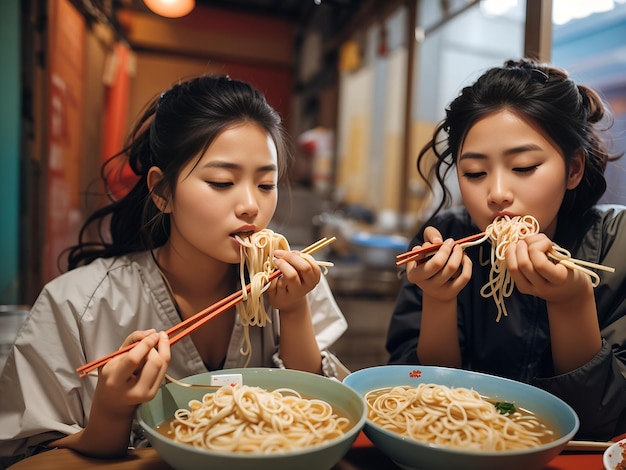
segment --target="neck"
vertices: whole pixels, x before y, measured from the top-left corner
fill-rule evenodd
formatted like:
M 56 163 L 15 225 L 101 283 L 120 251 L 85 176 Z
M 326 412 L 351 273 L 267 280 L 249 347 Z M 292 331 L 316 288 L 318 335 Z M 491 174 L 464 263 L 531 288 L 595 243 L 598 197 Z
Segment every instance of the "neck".
M 158 266 L 170 290 L 171 294 L 184 313 L 192 313 L 209 305 L 232 293 L 236 287 L 236 266 L 213 259 L 208 260 L 204 258 L 193 260 L 184 259 L 175 252 L 167 244 L 155 251 L 154 256 Z M 186 304 L 187 308 L 183 308 Z

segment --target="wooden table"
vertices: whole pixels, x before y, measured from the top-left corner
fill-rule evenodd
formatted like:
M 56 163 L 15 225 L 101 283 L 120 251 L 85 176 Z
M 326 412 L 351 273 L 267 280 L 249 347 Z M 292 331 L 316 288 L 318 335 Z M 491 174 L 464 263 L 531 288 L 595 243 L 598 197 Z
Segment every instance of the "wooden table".
M 67 449 L 55 449 L 36 455 L 11 466 L 8 470 L 88 470 L 92 469 L 115 470 L 173 470 L 169 465 L 162 461 L 154 449 L 150 448 L 131 450 L 126 458 L 121 459 L 107 460 L 89 458 Z M 400 468 L 374 447 L 362 433 L 346 456 L 332 470 L 391 470 Z M 566 452 L 558 456 L 547 465 L 543 470 L 603 470 L 602 453 L 570 453 Z

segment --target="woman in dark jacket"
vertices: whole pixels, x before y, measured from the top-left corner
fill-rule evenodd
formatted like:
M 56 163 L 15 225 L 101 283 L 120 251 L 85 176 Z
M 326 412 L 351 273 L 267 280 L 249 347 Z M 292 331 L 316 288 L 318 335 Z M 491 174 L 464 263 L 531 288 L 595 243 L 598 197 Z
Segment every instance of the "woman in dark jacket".
M 626 211 L 624 206 L 596 206 L 606 187 L 604 171 L 611 157 L 595 126 L 608 113 L 596 92 L 569 79 L 564 71 L 529 60 L 511 61 L 487 71 L 472 85 L 465 88 L 447 109 L 446 116 L 418 157 L 418 169 L 427 182 L 434 178 L 445 190 L 441 204 L 410 244 L 415 248 L 446 240 L 434 256 L 407 263 L 406 279 L 397 300 L 386 340 L 391 364 L 430 364 L 475 370 L 518 380 L 543 388 L 570 403 L 580 418 L 579 438 L 608 439 L 626 431 Z M 480 293 L 490 276 L 489 242 L 463 249 L 450 242 L 485 230 L 496 218 L 532 215 L 539 223 L 540 231 L 508 246 L 504 259 L 515 288 L 504 300 L 505 314 L 500 316 L 495 300 Z M 600 281 L 597 287 L 588 273 L 562 265 L 545 255 L 556 245 L 569 251 L 572 258 L 615 268 L 615 272 L 598 271 Z M 446 174 L 456 169 L 464 207 L 444 210 L 450 196 L 444 184 Z M 436 156 L 429 174 L 425 171 L 427 159 Z

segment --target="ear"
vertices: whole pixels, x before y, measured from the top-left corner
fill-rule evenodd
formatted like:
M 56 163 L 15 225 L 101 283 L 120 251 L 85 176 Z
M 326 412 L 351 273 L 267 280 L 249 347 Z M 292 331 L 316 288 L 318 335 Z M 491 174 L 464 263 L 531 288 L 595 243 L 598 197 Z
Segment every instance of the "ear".
M 161 169 L 153 165 L 148 172 L 147 179 L 147 183 L 150 193 L 150 195 L 154 203 L 161 212 L 165 213 L 169 213 L 170 211 L 168 204 L 168 198 L 161 194 L 158 194 L 155 189 L 158 185 L 158 183 L 162 180 L 163 174 Z
M 572 160 L 569 162 L 569 166 L 567 178 L 567 185 L 566 187 L 568 190 L 575 189 L 581 181 L 584 174 L 585 166 L 585 154 L 583 150 L 579 149 L 576 153 Z

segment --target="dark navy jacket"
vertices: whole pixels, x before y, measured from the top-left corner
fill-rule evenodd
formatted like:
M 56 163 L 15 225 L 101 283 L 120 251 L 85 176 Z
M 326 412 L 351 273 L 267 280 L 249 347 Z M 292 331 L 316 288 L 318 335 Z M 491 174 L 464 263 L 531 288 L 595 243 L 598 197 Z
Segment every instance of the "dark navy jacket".
M 552 363 L 546 301 L 515 291 L 504 301 L 509 315 L 496 322 L 497 310 L 493 298 L 483 298 L 480 294 L 481 287 L 486 283 L 490 269 L 489 263 L 481 265 L 480 259 L 489 260 L 490 244 L 484 243 L 482 250 L 476 246 L 467 248 L 466 253 L 473 261 L 473 277 L 458 296 L 458 325 L 463 368 L 505 377 L 535 385 L 552 393 L 570 404 L 578 414 L 581 424 L 577 437 L 591 439 L 609 439 L 626 431 L 626 207 L 604 205 L 590 210 L 582 219 L 575 222 L 559 218 L 553 242 L 571 252 L 573 258 L 613 267 L 615 272 L 598 271 L 601 282 L 595 289 L 595 298 L 603 343 L 602 348 L 590 362 L 579 368 L 566 374 L 555 376 Z M 405 279 L 396 302 L 387 337 L 387 349 L 390 354 L 389 364 L 418 364 L 417 347 L 422 311 L 422 292 L 419 288 Z M 439 215 L 429 224 L 438 228 L 444 239 L 451 238 L 457 239 L 480 232 L 463 208 L 454 208 Z M 411 242 L 410 247 L 424 243 L 422 231 Z

